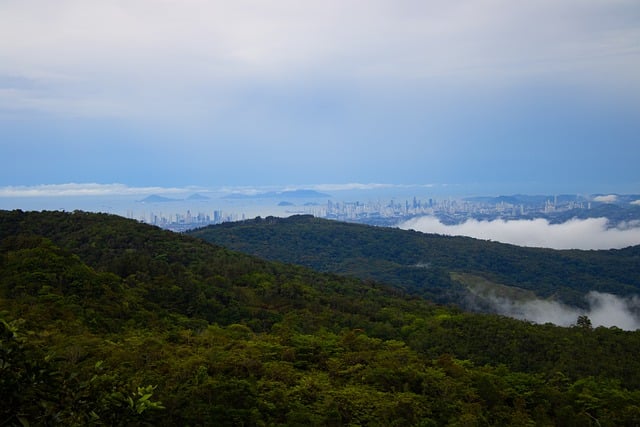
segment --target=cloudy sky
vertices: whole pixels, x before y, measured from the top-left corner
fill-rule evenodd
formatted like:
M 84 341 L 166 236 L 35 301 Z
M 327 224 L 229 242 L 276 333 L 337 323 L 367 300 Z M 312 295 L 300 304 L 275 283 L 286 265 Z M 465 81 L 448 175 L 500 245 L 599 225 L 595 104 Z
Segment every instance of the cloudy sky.
M 0 187 L 74 183 L 117 183 L 134 186 L 165 186 L 281 185 L 321 183 L 474 184 L 488 189 L 506 181 L 526 192 L 637 192 L 640 187 L 640 7 L 638 0 L 474 0 L 444 1 L 362 0 L 285 1 L 147 0 L 0 0 Z

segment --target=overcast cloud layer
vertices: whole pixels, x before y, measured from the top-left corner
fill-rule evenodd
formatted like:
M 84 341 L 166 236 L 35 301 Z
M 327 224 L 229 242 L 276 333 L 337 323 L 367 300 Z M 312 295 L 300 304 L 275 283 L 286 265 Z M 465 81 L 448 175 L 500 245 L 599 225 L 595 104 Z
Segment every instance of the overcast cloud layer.
M 610 228 L 606 218 L 575 219 L 559 224 L 551 224 L 545 219 L 540 218 L 532 220 L 508 220 L 479 221 L 471 219 L 461 224 L 453 225 L 445 225 L 436 218 L 431 216 L 412 219 L 401 224 L 399 228 L 446 235 L 455 235 L 472 237 L 485 240 L 490 240 L 522 246 L 551 248 L 558 249 L 604 249 L 621 248 L 640 244 L 640 223 L 636 222 L 622 223 Z
M 0 2 L 0 186 L 120 181 L 132 186 L 241 185 L 360 182 L 493 184 L 508 181 L 539 191 L 634 192 L 640 184 L 634 160 L 640 157 L 640 24 L 638 0 L 535 0 L 392 1 L 388 0 L 306 1 L 102 0 L 7 0 Z

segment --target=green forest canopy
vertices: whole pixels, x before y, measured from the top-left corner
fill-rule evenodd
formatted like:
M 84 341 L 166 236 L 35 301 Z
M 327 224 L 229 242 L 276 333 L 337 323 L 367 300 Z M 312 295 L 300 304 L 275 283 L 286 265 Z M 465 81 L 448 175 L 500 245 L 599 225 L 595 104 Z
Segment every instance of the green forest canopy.
M 561 425 L 634 425 L 640 422 L 640 332 L 628 332 L 613 328 L 593 328 L 585 321 L 571 328 L 532 324 L 498 316 L 465 313 L 455 308 L 437 305 L 382 285 L 267 261 L 119 217 L 85 213 L 1 211 L 0 220 L 0 393 L 6 400 L 0 412 L 1 425 L 141 425 Z
M 618 250 L 559 250 L 524 247 L 464 237 L 456 237 L 423 233 L 386 227 L 377 227 L 315 218 L 306 214 L 286 218 L 271 217 L 214 225 L 191 231 L 188 234 L 223 246 L 267 259 L 307 266 L 319 271 L 331 272 L 388 283 L 438 302 L 462 304 L 470 296 L 462 284 L 451 280 L 450 272 L 460 272 L 478 276 L 493 282 L 530 291 L 543 298 L 551 296 L 567 304 L 583 307 L 586 303 L 584 297 L 590 290 L 624 296 L 640 294 L 640 245 Z

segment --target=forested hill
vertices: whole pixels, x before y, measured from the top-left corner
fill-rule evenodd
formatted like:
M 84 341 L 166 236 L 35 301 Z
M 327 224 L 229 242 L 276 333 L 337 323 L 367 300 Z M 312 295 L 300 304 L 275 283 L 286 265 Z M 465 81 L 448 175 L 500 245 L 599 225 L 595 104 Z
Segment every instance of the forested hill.
M 463 272 L 467 281 L 475 276 L 499 285 L 513 286 L 531 291 L 541 297 L 553 296 L 566 303 L 579 306 L 584 304 L 584 295 L 591 290 L 621 295 L 640 294 L 640 246 L 617 250 L 592 251 L 527 248 L 464 237 L 452 237 L 384 227 L 378 227 L 320 219 L 304 215 L 285 218 L 269 217 L 210 226 L 189 232 L 189 234 L 226 247 L 268 259 L 308 266 L 319 271 L 332 272 L 379 281 L 399 286 L 439 302 L 461 302 L 468 296 L 462 284 L 451 280 L 449 272 Z
M 31 425 L 214 425 L 219 426 L 346 425 L 423 426 L 450 425 L 521 425 L 604 426 L 637 425 L 640 421 L 640 333 L 591 326 L 584 317 L 572 328 L 532 324 L 493 315 L 470 314 L 405 295 L 381 285 L 262 260 L 198 240 L 114 216 L 84 213 L 0 211 L 0 425 L 20 426 Z

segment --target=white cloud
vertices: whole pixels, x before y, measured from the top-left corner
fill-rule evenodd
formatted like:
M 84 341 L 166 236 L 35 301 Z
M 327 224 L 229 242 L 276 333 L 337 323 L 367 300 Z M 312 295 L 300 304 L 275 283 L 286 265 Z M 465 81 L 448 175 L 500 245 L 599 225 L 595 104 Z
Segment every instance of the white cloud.
M 363 184 L 365 183 L 347 183 L 343 184 L 319 184 L 310 186 L 319 191 L 337 191 L 360 190 L 371 190 L 393 188 L 397 186 L 393 184 L 373 183 Z
M 305 187 L 306 186 L 299 186 L 296 188 L 311 188 L 320 191 L 331 191 L 368 190 L 395 189 L 420 188 L 432 188 L 437 186 L 437 184 L 428 184 L 406 185 L 399 184 L 377 183 L 345 183 L 343 184 L 316 184 Z
M 212 189 L 191 186 L 185 188 L 152 186 L 146 187 L 134 187 L 117 183 L 110 184 L 90 183 L 65 183 L 63 184 L 48 184 L 28 186 L 10 186 L 0 187 L 0 197 L 47 197 L 70 196 L 115 196 L 186 193 L 195 191 L 219 193 L 223 195 L 234 194 L 253 195 L 273 191 L 286 191 L 302 189 L 311 189 L 319 191 L 377 190 L 384 189 L 413 188 L 430 188 L 434 186 L 430 184 L 420 185 L 404 185 L 377 183 L 318 184 L 287 186 L 235 186 Z
M 640 308 L 640 299 L 636 296 L 626 299 L 621 298 L 611 294 L 591 292 L 587 295 L 587 299 L 590 305 L 590 310 L 587 314 L 590 318 L 594 326 L 616 326 L 622 329 L 629 330 L 633 330 L 640 329 L 640 321 L 634 313 Z
M 593 200 L 597 202 L 608 203 L 613 203 L 617 201 L 618 197 L 617 195 L 607 195 L 595 196 Z
M 411 229 L 427 233 L 467 236 L 485 240 L 491 240 L 523 246 L 562 249 L 603 249 L 620 248 L 640 244 L 640 225 L 634 222 L 626 223 L 619 227 L 608 227 L 608 220 L 604 218 L 575 219 L 559 224 L 550 224 L 548 220 L 544 219 L 506 221 L 502 220 L 485 221 L 469 220 L 461 224 L 453 225 L 446 225 L 440 222 L 437 218 L 428 216 L 410 220 L 398 225 L 403 229 Z
M 50 197 L 73 196 L 110 196 L 139 195 L 160 193 L 164 194 L 179 193 L 183 193 L 186 191 L 193 191 L 194 189 L 155 187 L 132 187 L 121 184 L 73 183 L 67 183 L 65 184 L 58 184 L 27 186 L 12 186 L 0 187 L 0 197 Z
M 625 330 L 635 330 L 640 329 L 640 320 L 636 314 L 640 305 L 640 300 L 637 296 L 624 298 L 609 294 L 592 291 L 585 296 L 590 308 L 583 310 L 554 301 L 538 299 L 522 301 L 516 301 L 493 295 L 487 296 L 485 301 L 491 304 L 493 309 L 498 313 L 507 316 L 539 323 L 551 323 L 561 326 L 570 326 L 575 324 L 578 316 L 585 315 L 589 317 L 594 327 L 602 326 L 607 327 L 615 326 Z
M 291 85 L 323 80 L 377 88 L 403 82 L 414 89 L 416 82 L 438 86 L 443 82 L 459 85 L 466 80 L 492 85 L 553 75 L 576 82 L 618 84 L 628 90 L 640 87 L 640 77 L 632 71 L 640 68 L 638 14 L 635 0 L 608 2 L 577 0 L 558 2 L 550 0 L 516 2 L 503 0 L 445 2 L 437 1 L 307 1 L 281 0 L 266 3 L 261 1 L 147 0 L 86 2 L 78 0 L 9 0 L 0 2 L 0 75 L 34 78 L 41 84 L 40 88 L 9 95 L 26 97 L 19 105 L 65 112 L 70 103 L 65 95 L 73 91 L 77 110 L 88 104 L 109 111 L 132 108 L 130 103 L 156 110 L 158 97 L 170 97 L 173 101 L 191 105 L 183 96 L 214 91 L 217 102 L 232 102 L 234 89 L 267 82 Z M 43 105 L 33 101 L 53 97 Z M 50 105 L 59 98 L 62 107 Z
M 351 183 L 306 184 L 282 186 L 241 186 L 225 187 L 220 190 L 224 193 L 233 193 L 249 195 L 255 195 L 263 192 L 272 191 L 288 191 L 308 189 L 324 192 L 359 191 L 391 190 L 396 189 L 404 190 L 405 189 L 432 189 L 441 185 L 444 187 L 446 184 L 401 184 L 379 183 L 367 183 L 349 182 Z

